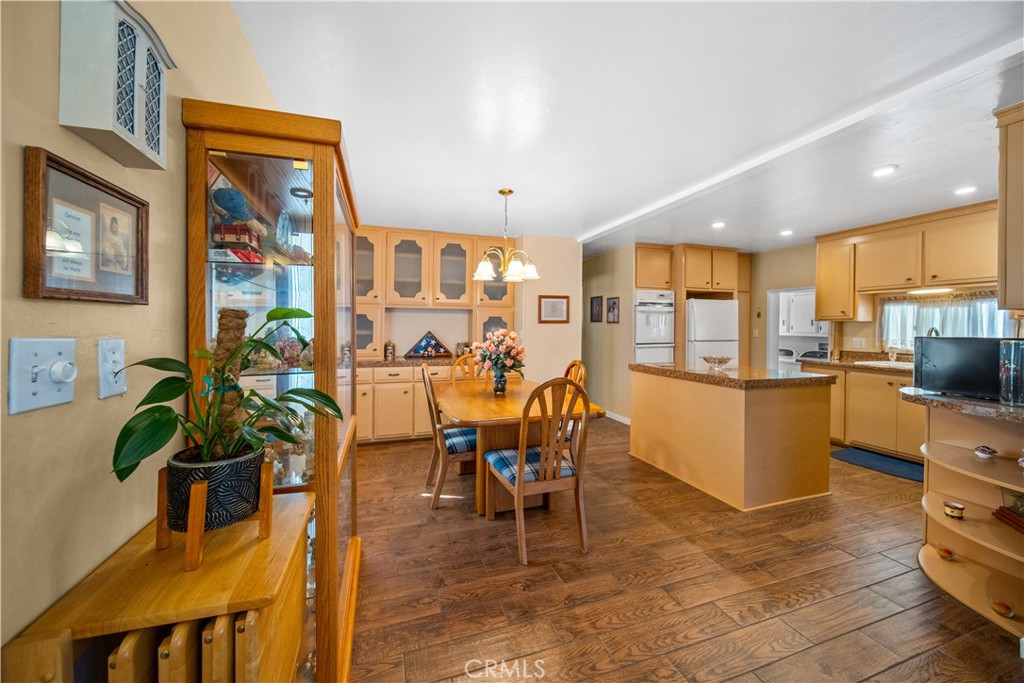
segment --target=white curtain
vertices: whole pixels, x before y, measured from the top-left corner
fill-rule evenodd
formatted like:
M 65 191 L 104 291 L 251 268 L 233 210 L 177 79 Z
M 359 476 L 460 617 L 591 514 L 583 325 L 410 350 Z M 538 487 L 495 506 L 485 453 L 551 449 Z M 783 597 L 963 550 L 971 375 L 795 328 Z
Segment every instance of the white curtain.
M 1008 312 L 998 310 L 996 298 L 978 298 L 972 299 L 960 298 L 958 299 L 905 300 L 883 301 L 882 306 L 881 339 L 885 348 L 912 349 L 914 336 L 925 336 L 932 327 L 943 337 L 1015 337 L 1015 326 Z

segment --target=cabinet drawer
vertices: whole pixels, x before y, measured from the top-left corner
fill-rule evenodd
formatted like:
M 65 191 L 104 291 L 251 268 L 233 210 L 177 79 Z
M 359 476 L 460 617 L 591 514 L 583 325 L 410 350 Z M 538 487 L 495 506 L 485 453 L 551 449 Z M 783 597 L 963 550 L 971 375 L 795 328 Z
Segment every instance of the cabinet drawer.
M 433 382 L 442 381 L 446 381 L 450 379 L 451 375 L 451 366 L 428 366 L 428 372 Z M 414 368 L 414 378 L 418 383 L 423 381 L 422 373 L 420 368 Z
M 413 381 L 414 372 L 412 367 L 396 367 L 392 368 L 373 368 L 373 378 L 375 383 L 402 382 L 409 382 Z
M 373 368 L 356 368 L 355 375 L 357 384 L 371 383 L 374 377 Z

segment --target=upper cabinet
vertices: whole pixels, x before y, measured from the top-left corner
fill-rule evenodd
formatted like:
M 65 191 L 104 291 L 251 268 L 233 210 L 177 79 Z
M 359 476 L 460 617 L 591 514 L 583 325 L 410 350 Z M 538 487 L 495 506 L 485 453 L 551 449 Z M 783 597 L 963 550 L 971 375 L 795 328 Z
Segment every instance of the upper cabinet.
M 686 246 L 684 252 L 685 271 L 684 276 L 684 288 L 698 290 L 717 290 L 734 291 L 738 288 L 739 276 L 739 262 L 737 250 L 690 246 Z
M 1000 308 L 1024 310 L 1024 102 L 996 112 L 1000 133 L 999 191 L 998 202 L 998 295 Z
M 156 32 L 143 16 L 125 2 L 102 1 L 98 2 L 61 2 L 59 122 L 128 168 L 166 169 L 166 72 L 175 65 Z
M 855 292 L 854 283 L 855 245 L 848 242 L 828 242 L 822 241 L 817 244 L 816 291 L 815 305 L 816 318 L 822 320 L 872 320 L 873 312 L 869 300 Z
M 387 271 L 386 304 L 393 306 L 424 307 L 430 304 L 431 284 L 430 256 L 431 252 L 431 234 L 424 232 L 389 232 L 387 234 Z
M 670 289 L 672 280 L 672 247 L 663 245 L 656 245 L 636 244 L 635 249 L 635 285 L 637 289 Z
M 433 306 L 466 308 L 472 306 L 472 275 L 478 260 L 475 250 L 475 238 L 463 235 L 435 235 L 432 239 L 431 261 L 433 273 Z
M 927 227 L 924 237 L 924 282 L 926 286 L 946 284 L 991 282 L 997 280 L 998 226 L 988 212 L 937 221 Z
M 855 246 L 856 273 L 855 278 L 857 291 L 907 288 L 921 286 L 921 258 L 922 232 L 916 231 L 894 235 L 883 233 L 869 237 Z
M 386 248 L 385 235 L 380 230 L 361 227 L 355 237 L 355 294 L 357 303 L 379 304 L 383 302 L 384 258 L 384 252 Z
M 489 255 L 496 274 L 494 280 L 485 282 L 479 281 L 474 282 L 476 303 L 477 306 L 497 306 L 510 307 L 514 305 L 514 285 L 505 281 L 500 272 L 500 261 L 496 255 Z M 501 249 L 505 246 L 501 238 L 494 237 L 492 238 L 476 238 L 475 243 L 476 248 L 471 263 L 475 266 L 487 249 L 494 248 Z M 509 239 L 508 246 L 515 246 L 514 240 Z

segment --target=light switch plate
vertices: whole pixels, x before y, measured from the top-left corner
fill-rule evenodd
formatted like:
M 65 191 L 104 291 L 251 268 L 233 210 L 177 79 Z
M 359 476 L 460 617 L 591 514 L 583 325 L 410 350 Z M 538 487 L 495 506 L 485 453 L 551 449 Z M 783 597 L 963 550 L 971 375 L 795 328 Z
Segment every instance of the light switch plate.
M 858 348 L 860 349 L 865 348 L 865 339 L 856 337 L 852 341 L 852 348 Z
M 8 411 L 10 415 L 74 401 L 74 380 L 77 375 L 77 367 L 75 363 L 75 338 L 11 338 L 9 342 L 8 391 Z
M 124 369 L 125 361 L 125 347 L 123 339 L 99 339 L 97 343 L 99 398 L 102 399 L 126 393 L 127 389 L 125 372 L 117 372 Z

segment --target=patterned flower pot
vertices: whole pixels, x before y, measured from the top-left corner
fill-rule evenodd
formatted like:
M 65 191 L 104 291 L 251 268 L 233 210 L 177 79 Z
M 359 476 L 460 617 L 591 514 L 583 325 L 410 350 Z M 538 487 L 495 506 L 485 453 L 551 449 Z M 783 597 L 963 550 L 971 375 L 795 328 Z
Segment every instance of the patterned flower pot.
M 167 514 L 169 528 L 174 531 L 187 532 L 187 524 L 191 486 L 195 482 L 204 480 L 208 481 L 207 502 L 204 530 L 208 531 L 228 526 L 248 518 L 257 511 L 260 491 L 260 472 L 264 457 L 263 449 L 233 459 L 205 462 L 185 462 L 178 460 L 178 456 L 195 449 L 186 449 L 167 460 Z

